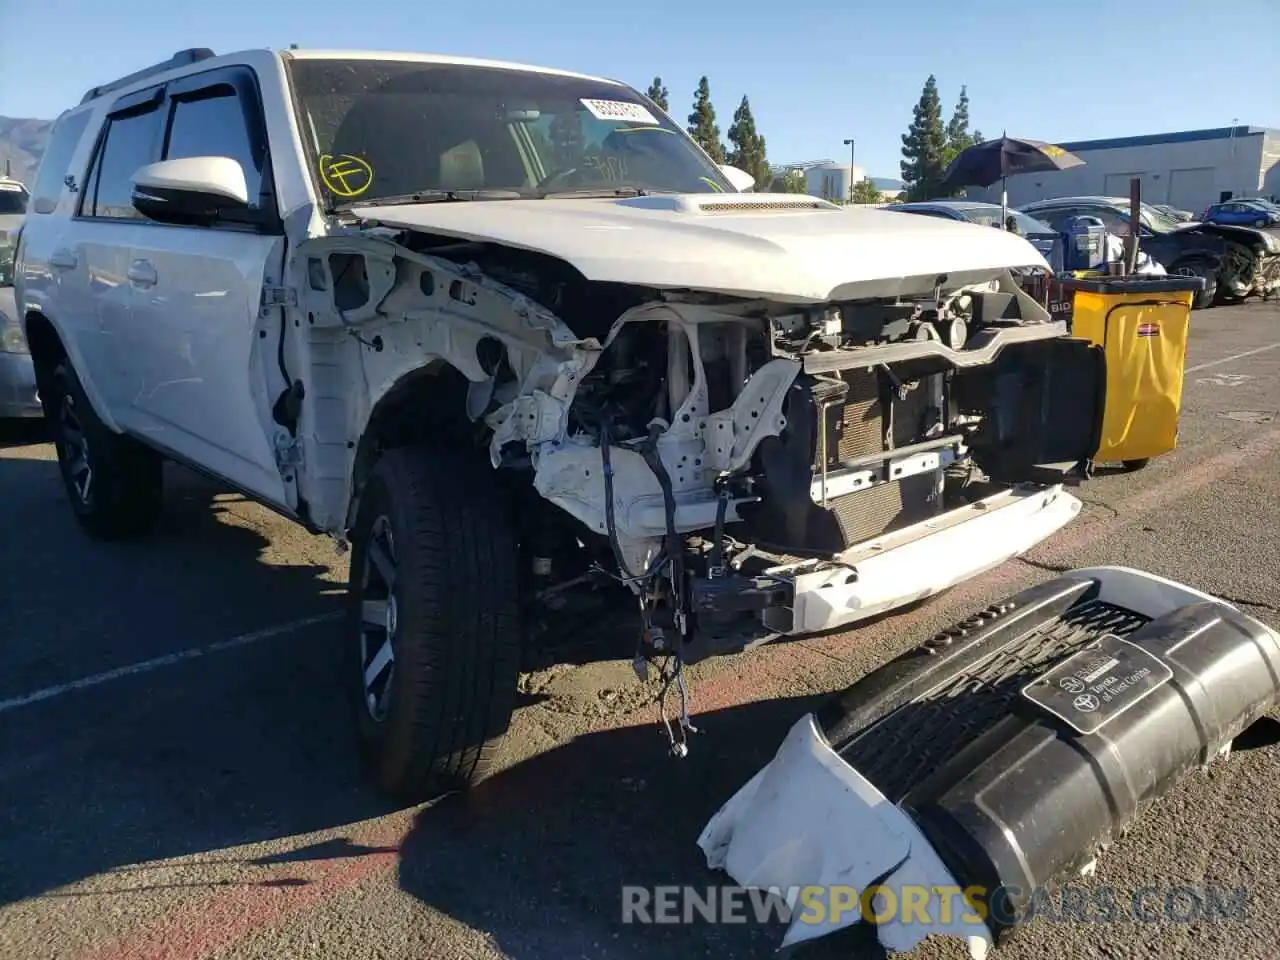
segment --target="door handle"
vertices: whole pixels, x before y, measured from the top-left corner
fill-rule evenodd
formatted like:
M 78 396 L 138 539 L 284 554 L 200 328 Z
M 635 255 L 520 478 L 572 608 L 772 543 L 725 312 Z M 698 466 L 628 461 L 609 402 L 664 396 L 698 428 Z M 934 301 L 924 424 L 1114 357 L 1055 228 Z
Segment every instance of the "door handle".
M 49 263 L 51 267 L 62 269 L 72 270 L 76 268 L 78 264 L 78 258 L 74 251 L 65 248 L 61 248 L 52 252 L 49 258 Z
M 154 267 L 149 261 L 139 259 L 132 262 L 126 274 L 132 284 L 139 287 L 152 287 L 158 282 L 158 275 Z

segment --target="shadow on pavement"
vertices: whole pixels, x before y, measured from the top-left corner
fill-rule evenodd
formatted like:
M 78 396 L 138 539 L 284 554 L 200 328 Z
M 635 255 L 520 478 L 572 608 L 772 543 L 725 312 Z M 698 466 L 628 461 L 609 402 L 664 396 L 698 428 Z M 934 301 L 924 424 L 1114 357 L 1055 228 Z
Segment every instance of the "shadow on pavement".
M 823 698 L 816 696 L 753 703 L 700 715 L 695 719 L 703 733 L 693 739 L 689 756 L 681 761 L 668 756 L 665 737 L 655 723 L 586 735 L 494 775 L 466 794 L 448 797 L 420 813 L 401 850 L 400 887 L 432 907 L 492 936 L 498 950 L 521 960 L 589 956 L 596 960 L 665 956 L 772 957 L 786 929 L 779 923 L 710 924 L 698 918 L 691 924 L 641 926 L 622 922 L 623 885 L 691 885 L 699 890 L 733 883 L 727 875 L 709 870 L 695 840 L 714 811 L 772 757 L 792 723 Z M 863 959 L 883 956 L 869 931 L 860 928 L 802 948 L 796 956 Z
M 0 449 L 23 446 L 34 444 L 49 442 L 47 422 L 41 418 L 30 419 L 0 419 Z
M 356 758 L 345 698 L 336 624 L 324 622 L 178 663 L 0 710 L 0 904 L 26 898 L 113 868 L 318 831 L 379 815 L 389 809 L 367 787 Z M 343 590 L 326 567 L 284 551 L 253 526 L 253 514 L 228 515 L 224 492 L 186 471 L 172 471 L 162 527 L 145 543 L 99 544 L 83 536 L 66 506 L 55 463 L 0 457 L 0 489 L 8 503 L 5 534 L 0 539 L 0 579 L 7 595 L 0 605 L 0 704 L 108 671 L 336 610 Z

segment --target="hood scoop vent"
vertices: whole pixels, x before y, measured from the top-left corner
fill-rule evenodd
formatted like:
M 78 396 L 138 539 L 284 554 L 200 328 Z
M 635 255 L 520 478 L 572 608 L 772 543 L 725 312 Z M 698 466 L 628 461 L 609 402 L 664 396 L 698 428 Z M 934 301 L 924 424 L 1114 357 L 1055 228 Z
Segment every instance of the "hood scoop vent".
M 765 195 L 756 199 L 736 198 L 732 200 L 709 200 L 698 202 L 697 207 L 701 213 L 711 214 L 754 213 L 772 211 L 837 209 L 833 204 L 817 198 L 805 197 L 788 198 L 784 199 Z
M 820 198 L 802 195 L 701 193 L 654 195 L 622 199 L 615 202 L 620 206 L 651 210 L 664 210 L 686 214 L 729 215 L 749 215 L 768 212 L 837 211 L 840 207 Z

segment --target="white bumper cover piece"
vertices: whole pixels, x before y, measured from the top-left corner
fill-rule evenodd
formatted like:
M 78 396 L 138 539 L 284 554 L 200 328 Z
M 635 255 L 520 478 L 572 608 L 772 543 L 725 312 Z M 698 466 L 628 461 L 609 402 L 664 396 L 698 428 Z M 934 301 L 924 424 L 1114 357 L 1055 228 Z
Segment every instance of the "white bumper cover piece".
M 983 960 L 992 941 L 989 929 L 960 899 L 960 887 L 911 819 L 827 745 L 812 714 L 805 715 L 793 727 L 772 761 L 743 786 L 712 818 L 697 841 L 712 869 L 723 869 L 741 886 L 773 890 L 784 896 L 798 889 L 816 889 L 824 909 L 807 912 L 797 906 L 781 948 L 820 937 L 863 920 L 859 899 L 870 887 L 881 891 L 879 900 L 871 899 L 866 909 L 883 920 L 876 925 L 880 944 L 890 951 L 909 951 L 933 933 L 963 938 L 974 960 Z M 841 900 L 846 909 L 836 910 L 837 890 L 847 891 Z M 918 909 L 904 909 L 904 901 L 918 905 Z
M 1080 513 L 1081 502 L 1058 485 L 1048 488 L 1020 489 L 1003 492 L 886 536 L 855 546 L 838 558 L 842 566 L 796 574 L 794 581 L 793 623 L 784 633 L 805 634 L 838 627 L 916 602 L 967 580 L 1027 551 L 1059 530 Z

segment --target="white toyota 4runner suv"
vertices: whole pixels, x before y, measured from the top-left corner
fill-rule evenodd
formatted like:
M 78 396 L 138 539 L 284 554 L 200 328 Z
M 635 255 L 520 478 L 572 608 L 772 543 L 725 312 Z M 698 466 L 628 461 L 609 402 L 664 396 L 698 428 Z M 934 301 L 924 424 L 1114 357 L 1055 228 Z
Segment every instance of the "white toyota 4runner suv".
M 987 228 L 875 210 L 849 210 L 810 196 L 755 194 L 745 173 L 717 165 L 656 105 L 624 83 L 550 69 L 418 54 L 257 51 L 218 56 L 198 48 L 96 89 L 59 118 L 35 184 L 17 256 L 18 299 L 69 500 L 86 532 L 106 540 L 144 535 L 161 514 L 163 460 L 190 465 L 352 550 L 346 643 L 361 742 L 377 781 L 408 798 L 478 779 L 510 719 L 523 650 L 553 609 L 612 592 L 636 613 L 636 665 L 671 677 L 681 664 L 777 637 L 835 628 L 923 599 L 1021 553 L 1071 521 L 1081 505 L 1062 485 L 1084 472 L 1097 443 L 1104 385 L 1103 357 L 1044 310 L 1043 258 L 1021 237 Z

